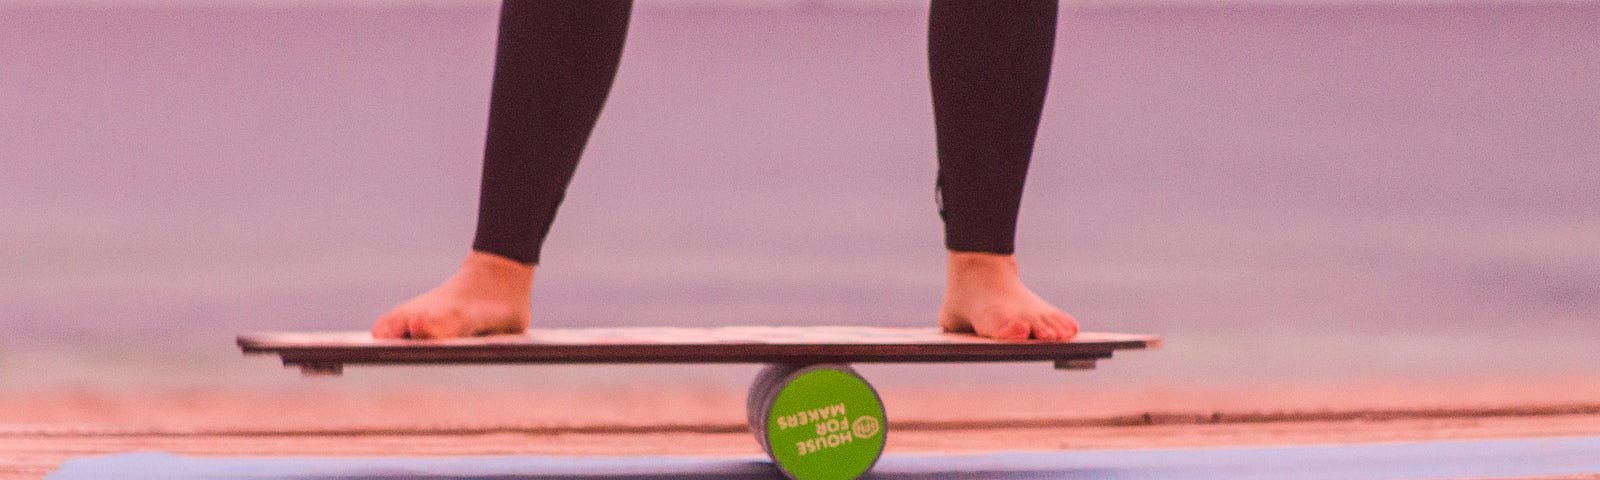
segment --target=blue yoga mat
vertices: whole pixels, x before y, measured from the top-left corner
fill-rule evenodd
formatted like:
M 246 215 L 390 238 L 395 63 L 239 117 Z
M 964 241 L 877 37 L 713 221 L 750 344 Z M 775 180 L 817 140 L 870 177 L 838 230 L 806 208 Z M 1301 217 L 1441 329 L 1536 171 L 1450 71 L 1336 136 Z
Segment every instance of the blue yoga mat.
M 1555 438 L 1316 446 L 985 453 L 981 454 L 886 454 L 866 479 L 1243 479 L 1264 478 L 1329 479 L 1389 479 L 1542 476 L 1600 473 L 1600 437 Z M 763 457 L 579 457 L 315 458 L 293 457 L 251 458 L 206 458 L 147 452 L 81 458 L 68 461 L 48 479 L 389 479 L 412 478 L 461 479 L 783 479 Z

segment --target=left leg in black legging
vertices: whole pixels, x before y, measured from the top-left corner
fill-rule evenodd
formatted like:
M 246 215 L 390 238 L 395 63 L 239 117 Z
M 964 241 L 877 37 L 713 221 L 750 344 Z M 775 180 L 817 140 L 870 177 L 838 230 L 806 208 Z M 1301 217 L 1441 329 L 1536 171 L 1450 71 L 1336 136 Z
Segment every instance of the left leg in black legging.
M 596 124 L 619 67 L 631 11 L 631 0 L 506 0 L 502 8 L 485 149 L 478 224 L 472 249 L 532 265 L 538 263 L 544 242 L 589 137 Z
M 459 270 L 437 287 L 396 306 L 376 321 L 371 332 L 377 337 L 437 338 L 525 331 L 531 322 L 530 293 L 540 250 L 586 142 L 598 118 L 619 63 L 631 10 L 630 0 L 505 0 L 502 6 L 484 161 L 477 236 Z
M 929 41 L 930 84 L 933 96 L 939 166 L 937 184 L 949 258 L 947 288 L 939 322 L 946 330 L 973 331 L 988 337 L 1067 340 L 1077 333 L 1076 321 L 1027 289 L 1020 281 L 1014 256 L 1014 238 L 1020 202 L 1049 80 L 1058 6 L 1055 0 L 979 1 L 933 0 L 930 14 Z

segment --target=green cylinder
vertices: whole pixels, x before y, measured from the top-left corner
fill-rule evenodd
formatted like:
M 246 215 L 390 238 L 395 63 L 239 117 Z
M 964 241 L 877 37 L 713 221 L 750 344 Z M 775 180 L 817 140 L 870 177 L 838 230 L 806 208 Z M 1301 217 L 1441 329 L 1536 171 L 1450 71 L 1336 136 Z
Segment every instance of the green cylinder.
M 769 365 L 757 377 L 747 398 L 748 420 L 752 431 L 767 454 L 785 475 L 796 480 L 846 480 L 856 478 L 870 470 L 882 454 L 887 434 L 887 422 L 881 399 L 873 388 L 850 367 L 839 364 L 795 365 Z

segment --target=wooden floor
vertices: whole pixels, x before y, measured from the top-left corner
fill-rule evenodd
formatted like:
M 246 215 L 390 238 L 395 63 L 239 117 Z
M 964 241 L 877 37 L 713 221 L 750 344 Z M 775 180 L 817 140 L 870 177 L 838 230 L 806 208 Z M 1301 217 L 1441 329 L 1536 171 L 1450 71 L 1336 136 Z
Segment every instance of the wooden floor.
M 157 451 L 200 456 L 442 456 L 511 455 L 760 455 L 759 447 L 741 425 L 590 426 L 578 428 L 505 425 L 494 426 L 386 429 L 246 429 L 171 431 L 64 426 L 34 427 L 0 426 L 0 478 L 39 478 L 73 457 L 141 451 Z M 1102 449 L 1387 442 L 1470 439 L 1600 435 L 1600 413 L 1459 411 L 1451 412 L 1323 412 L 1313 415 L 1227 420 L 1212 414 L 1116 417 L 988 423 L 923 422 L 895 426 L 887 447 L 890 452 L 965 452 L 1015 450 Z
M 720 386 L 680 383 L 658 378 L 621 383 L 543 383 L 535 385 L 461 387 L 423 382 L 384 386 L 364 368 L 343 379 L 312 378 L 289 390 L 240 388 L 82 389 L 0 392 L 0 479 L 41 477 L 73 457 L 145 451 L 208 456 L 691 455 L 725 454 L 760 456 L 759 448 L 744 426 L 744 385 L 739 381 Z M 1600 435 L 1600 387 L 1589 376 L 1492 378 L 1473 380 L 1283 384 L 1257 387 L 1181 383 L 1117 388 L 1069 379 L 995 389 L 978 382 L 884 388 L 881 392 L 890 411 L 889 452 L 962 452 L 1384 442 Z M 1057 378 L 1045 364 L 1043 378 Z

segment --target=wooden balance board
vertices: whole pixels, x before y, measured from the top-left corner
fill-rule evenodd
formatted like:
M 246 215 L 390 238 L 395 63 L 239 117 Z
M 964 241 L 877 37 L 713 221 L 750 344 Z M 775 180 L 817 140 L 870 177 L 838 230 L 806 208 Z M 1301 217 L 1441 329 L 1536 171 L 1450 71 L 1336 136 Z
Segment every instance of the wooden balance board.
M 1057 369 L 1093 369 L 1097 360 L 1108 358 L 1117 350 L 1158 348 L 1161 338 L 1147 335 L 1083 332 L 1069 342 L 996 340 L 926 328 L 891 328 L 848 326 L 808 327 L 742 327 L 702 328 L 654 327 L 560 329 L 534 329 L 525 334 L 437 340 L 375 339 L 367 332 L 274 332 L 240 335 L 237 342 L 245 354 L 277 354 L 286 366 L 300 368 L 306 375 L 339 375 L 347 364 L 418 364 L 745 363 L 769 364 L 757 377 L 747 397 L 747 416 L 751 430 L 780 473 L 795 480 L 846 480 L 866 474 L 881 455 L 889 428 L 879 394 L 847 364 L 859 363 L 1052 362 Z

